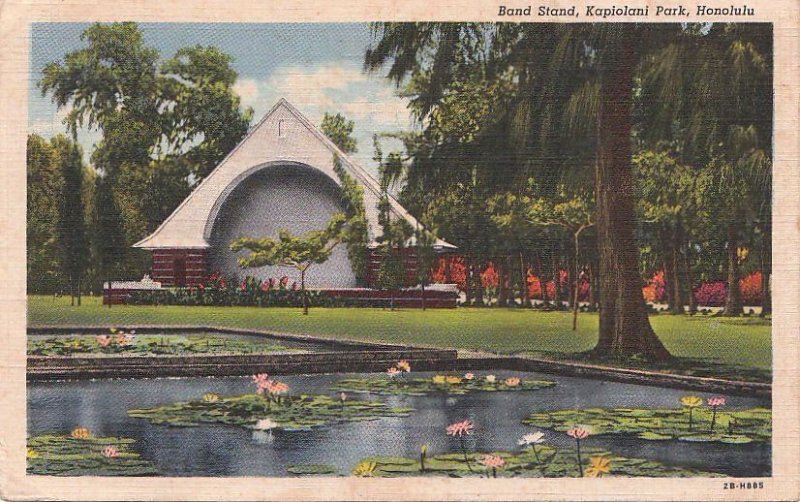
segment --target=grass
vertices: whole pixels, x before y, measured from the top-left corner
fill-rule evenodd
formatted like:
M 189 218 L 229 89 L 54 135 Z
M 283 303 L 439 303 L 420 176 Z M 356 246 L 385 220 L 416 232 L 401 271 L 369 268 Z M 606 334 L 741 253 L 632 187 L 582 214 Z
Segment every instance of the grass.
M 473 308 L 418 310 L 351 309 L 315 308 L 305 317 L 297 308 L 283 308 L 176 306 L 124 306 L 102 307 L 99 297 L 85 298 L 82 307 L 70 307 L 68 298 L 54 298 L 47 296 L 28 296 L 28 320 L 30 325 L 201 325 L 270 330 L 364 341 L 410 344 L 512 354 L 526 353 L 558 358 L 578 359 L 597 342 L 598 314 L 582 313 L 579 317 L 577 331 L 571 331 L 571 313 L 510 309 L 481 309 Z M 676 362 L 676 367 L 712 366 L 710 374 L 714 374 L 714 364 L 760 379 L 768 377 L 771 366 L 771 321 L 755 318 L 728 319 L 716 317 L 657 314 L 650 317 L 654 330 L 672 354 L 685 360 Z

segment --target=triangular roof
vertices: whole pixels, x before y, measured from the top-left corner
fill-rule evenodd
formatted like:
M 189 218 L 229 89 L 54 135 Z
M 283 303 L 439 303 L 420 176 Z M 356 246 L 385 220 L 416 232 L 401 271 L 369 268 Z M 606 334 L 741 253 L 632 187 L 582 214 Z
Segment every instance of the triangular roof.
M 381 195 L 380 185 L 368 172 L 354 162 L 293 106 L 282 97 L 243 139 L 152 234 L 133 245 L 133 247 L 149 249 L 180 248 L 208 248 L 212 228 L 217 215 L 228 196 L 245 178 L 268 166 L 293 165 L 309 166 L 322 172 L 339 184 L 338 179 L 333 169 L 334 154 L 340 158 L 343 169 L 364 188 L 364 199 L 370 239 L 374 239 L 380 229 L 378 222 L 377 203 Z M 415 229 L 419 223 L 394 197 L 389 196 L 390 210 L 394 217 L 406 219 Z M 456 247 L 438 238 L 434 246 L 452 249 Z

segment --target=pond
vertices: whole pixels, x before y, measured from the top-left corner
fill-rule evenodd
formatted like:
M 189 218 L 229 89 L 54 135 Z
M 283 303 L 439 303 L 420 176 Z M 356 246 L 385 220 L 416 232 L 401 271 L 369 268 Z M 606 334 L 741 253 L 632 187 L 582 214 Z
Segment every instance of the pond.
M 473 392 L 462 395 L 431 394 L 427 396 L 352 394 L 353 399 L 379 399 L 394 407 L 409 407 L 417 410 L 406 416 L 389 416 L 370 421 L 346 422 L 304 431 L 274 430 L 270 436 L 243 427 L 209 424 L 192 427 L 171 427 L 128 416 L 128 411 L 197 399 L 207 392 L 227 396 L 254 392 L 250 377 L 74 381 L 28 383 L 28 436 L 51 432 L 65 435 L 78 426 L 88 428 L 96 436 L 115 436 L 136 439 L 136 449 L 143 458 L 154 463 L 159 474 L 174 476 L 287 476 L 289 467 L 296 464 L 333 464 L 338 474 L 347 475 L 363 458 L 388 455 L 416 458 L 422 444 L 427 444 L 428 455 L 458 451 L 458 442 L 444 433 L 447 425 L 468 419 L 475 423 L 475 432 L 466 439 L 470 451 L 519 451 L 518 438 L 537 429 L 521 422 L 532 413 L 575 408 L 679 408 L 679 398 L 691 393 L 687 391 L 542 374 L 496 371 L 497 379 L 515 376 L 533 380 L 554 380 L 558 385 L 531 391 L 501 392 Z M 600 436 L 584 439 L 585 448 L 599 447 L 621 456 L 653 460 L 667 464 L 736 476 L 769 476 L 771 472 L 771 450 L 769 442 L 742 444 L 702 443 L 672 440 L 648 441 L 628 436 Z M 287 375 L 279 378 L 290 386 L 293 394 L 304 393 L 338 395 L 331 388 L 343 378 L 387 378 L 385 374 Z M 770 406 L 767 400 L 727 396 L 726 411 Z M 543 429 L 547 443 L 557 448 L 572 448 L 575 442 L 563 433 Z M 413 377 L 434 375 L 415 371 Z M 710 394 L 691 392 L 706 399 Z

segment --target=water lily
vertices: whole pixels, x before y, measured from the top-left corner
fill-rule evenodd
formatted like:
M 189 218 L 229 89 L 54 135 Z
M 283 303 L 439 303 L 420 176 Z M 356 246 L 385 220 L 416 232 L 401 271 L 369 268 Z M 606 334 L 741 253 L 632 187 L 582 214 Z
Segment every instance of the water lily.
M 203 394 L 202 399 L 203 401 L 209 403 L 213 403 L 219 401 L 219 397 L 217 394 L 211 393 L 207 393 Z
M 37 451 L 32 448 L 27 448 L 26 454 L 26 458 L 29 459 L 34 459 L 39 457 L 39 455 Z
M 410 363 L 406 360 L 401 360 L 397 362 L 396 367 L 400 370 L 404 371 L 405 372 L 411 372 L 411 367 Z
M 587 438 L 590 435 L 588 430 L 582 427 L 577 427 L 577 426 L 566 431 L 567 435 L 574 438 L 576 441 L 576 447 L 577 461 L 581 477 L 583 477 L 583 471 L 580 448 L 580 441 Z
M 126 334 L 122 332 L 121 332 L 117 334 L 116 339 L 116 343 L 120 345 L 126 345 L 130 344 L 133 340 L 133 336 L 129 334 Z
M 496 376 L 491 374 L 485 377 L 486 382 L 491 383 L 495 383 L 496 381 Z
M 88 428 L 82 427 L 77 427 L 71 431 L 70 436 L 75 439 L 85 439 L 90 438 L 91 434 Z
M 372 476 L 377 467 L 377 463 L 373 461 L 362 461 L 353 469 L 352 474 L 356 476 L 367 477 Z
M 694 408 L 700 406 L 703 402 L 702 398 L 696 396 L 688 395 L 690 396 L 685 396 L 680 399 L 681 404 L 688 409 L 689 419 L 689 431 L 691 431 L 693 426 L 693 418 L 692 414 Z
M 460 447 L 464 456 L 464 459 L 469 471 L 474 472 L 471 467 L 465 444 L 464 437 L 471 434 L 474 428 L 474 423 L 468 419 L 460 422 L 456 422 L 450 425 L 446 429 L 446 434 L 450 436 L 456 437 L 459 439 Z
M 101 452 L 104 457 L 110 458 L 114 458 L 119 456 L 119 452 L 118 451 L 114 446 L 108 445 L 103 448 L 102 452 Z
M 514 387 L 519 386 L 521 382 L 520 378 L 516 377 L 510 377 L 505 380 L 505 385 L 510 387 Z
M 112 341 L 112 340 L 111 336 L 107 335 L 99 335 L 95 337 L 97 342 L 101 347 L 105 347 L 109 346 Z
M 442 384 L 446 383 L 446 376 L 442 375 L 436 375 L 432 377 L 432 382 L 435 384 Z
M 539 444 L 544 442 L 544 433 L 537 431 L 538 432 L 526 434 L 518 440 L 518 445 L 523 446 L 530 446 L 532 449 L 536 458 L 537 462 L 540 462 L 539 456 L 535 445 Z
M 446 383 L 451 384 L 459 384 L 463 381 L 460 377 L 454 376 L 447 376 L 446 379 Z
M 610 467 L 611 463 L 610 459 L 604 456 L 594 456 L 590 458 L 590 464 L 586 471 L 587 477 L 599 477 L 603 474 L 610 474 Z
M 710 428 L 710 433 L 713 434 L 713 432 L 716 420 L 717 408 L 725 405 L 726 401 L 724 397 L 712 397 L 707 400 L 707 404 L 712 408 L 712 418 Z
M 264 418 L 257 421 L 256 422 L 253 427 L 257 430 L 265 431 L 275 429 L 280 425 L 278 423 L 269 418 Z
M 400 370 L 393 366 L 387 370 L 388 377 L 394 377 L 400 374 L 401 373 Z
M 473 380 L 475 376 L 473 373 L 469 372 L 464 375 L 464 379 L 469 380 Z
M 269 384 L 270 380 L 268 374 L 264 373 L 259 374 L 254 374 L 251 378 L 256 387 L 256 394 L 263 394 Z
M 506 463 L 504 459 L 497 455 L 485 455 L 479 462 L 483 465 L 488 469 L 490 468 L 492 469 L 493 477 L 495 478 L 497 477 L 496 473 L 497 469 L 504 467 Z

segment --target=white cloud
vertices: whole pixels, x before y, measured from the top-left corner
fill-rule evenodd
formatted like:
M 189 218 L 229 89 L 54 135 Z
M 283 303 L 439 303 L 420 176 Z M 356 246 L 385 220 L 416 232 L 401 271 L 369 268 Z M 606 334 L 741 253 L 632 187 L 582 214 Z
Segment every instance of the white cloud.
M 255 102 L 259 95 L 258 82 L 254 79 L 247 78 L 245 79 L 238 79 L 233 87 L 233 91 L 242 98 L 242 102 L 248 105 L 250 105 Z
M 66 133 L 66 125 L 64 124 L 64 120 L 72 108 L 70 104 L 58 110 L 49 118 L 41 118 L 33 121 L 29 127 L 29 132 L 48 138 L 52 137 L 60 133 Z

